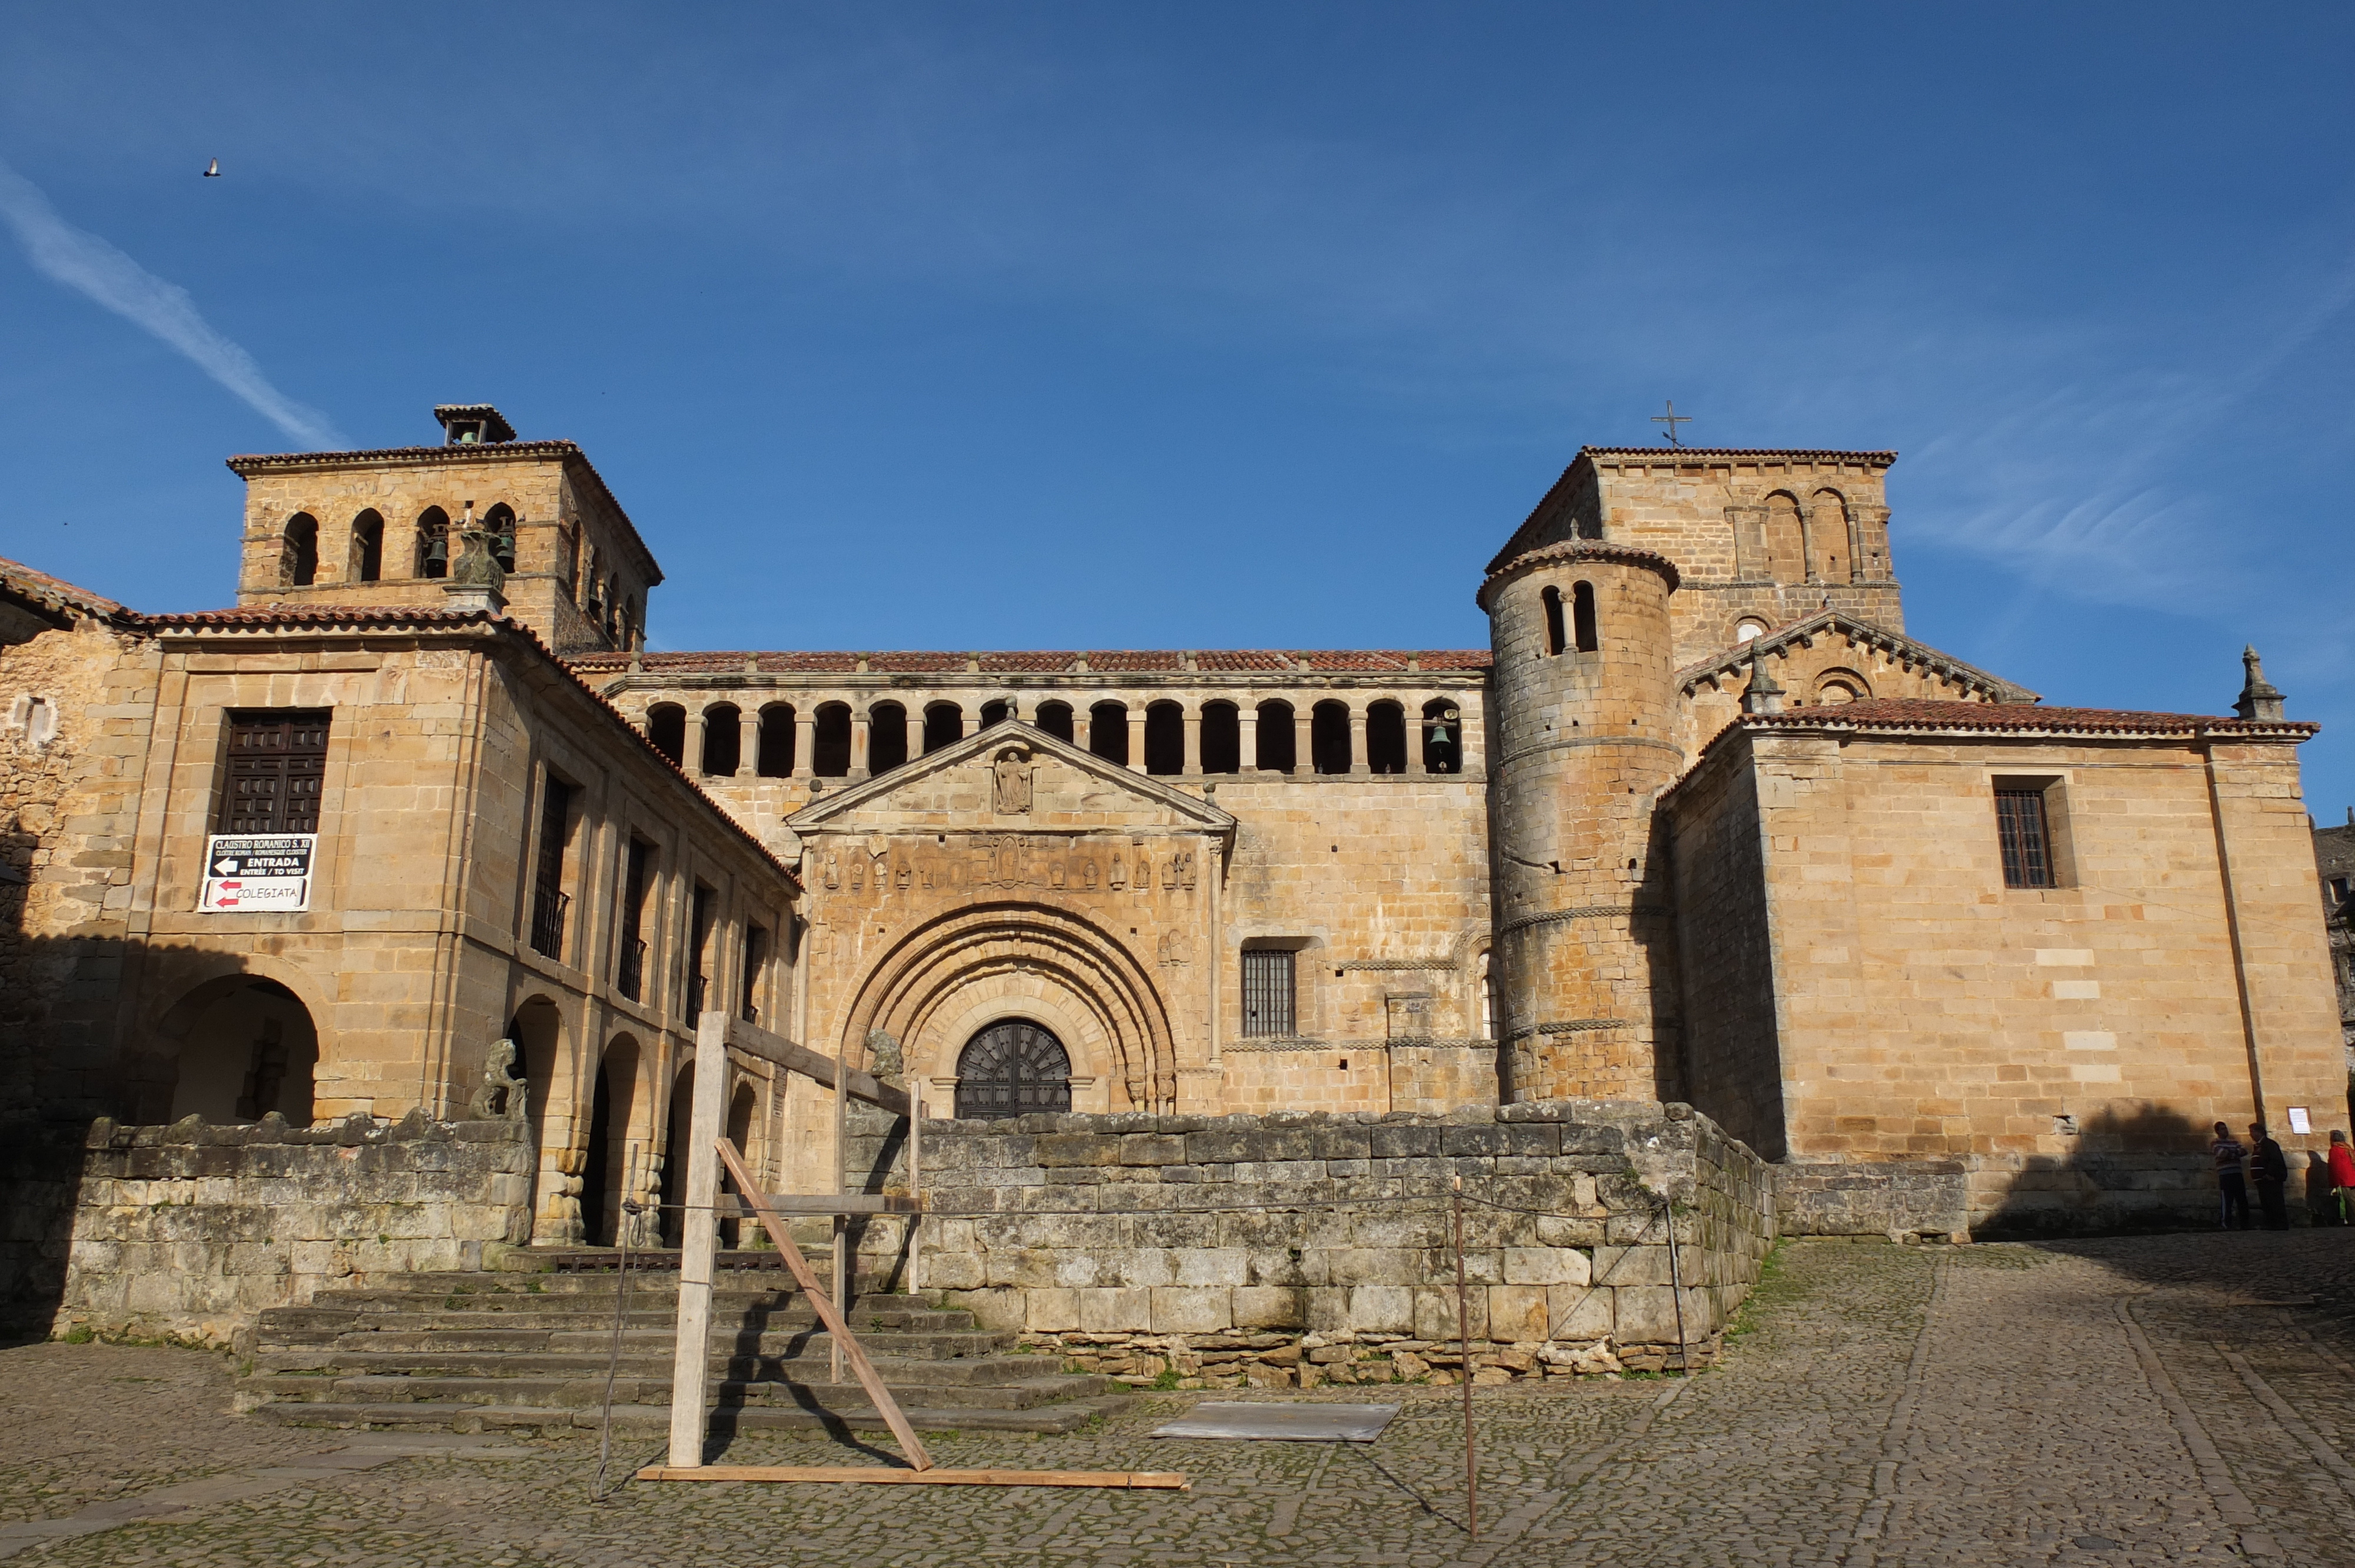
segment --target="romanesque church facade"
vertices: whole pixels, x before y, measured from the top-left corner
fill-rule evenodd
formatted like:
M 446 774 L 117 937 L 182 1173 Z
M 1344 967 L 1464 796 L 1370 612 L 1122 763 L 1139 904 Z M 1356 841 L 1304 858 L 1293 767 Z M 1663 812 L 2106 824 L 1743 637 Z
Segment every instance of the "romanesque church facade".
M 697 1016 L 717 1009 L 922 1090 L 930 1114 L 1429 1112 L 1529 1099 L 1689 1101 L 1772 1161 L 1875 1169 L 1959 1163 L 1981 1218 L 2150 1186 L 2136 1170 L 2183 1167 L 2207 1122 L 2267 1119 L 2300 1150 L 2345 1119 L 2347 1082 L 2296 759 L 2306 737 L 2251 656 L 2232 717 L 2062 708 L 1909 637 L 1892 556 L 1888 452 L 1589 448 L 1465 583 L 1491 625 L 1487 649 L 648 652 L 644 633 L 661 569 L 622 505 L 571 442 L 520 440 L 494 408 L 451 407 L 438 446 L 232 458 L 248 488 L 236 605 L 212 613 L 148 616 L 16 564 L 0 565 L 0 685 L 9 762 L 0 991 L 15 1115 L 140 1122 L 461 1117 L 512 1072 L 538 1150 L 529 1229 L 537 1241 L 608 1243 L 676 1179 L 679 1111 Z M 805 1189 L 832 1180 L 834 1124 L 808 1083 L 746 1065 L 730 1122 L 772 1181 Z M 299 908 L 223 905 L 218 843 L 275 834 L 309 843 Z

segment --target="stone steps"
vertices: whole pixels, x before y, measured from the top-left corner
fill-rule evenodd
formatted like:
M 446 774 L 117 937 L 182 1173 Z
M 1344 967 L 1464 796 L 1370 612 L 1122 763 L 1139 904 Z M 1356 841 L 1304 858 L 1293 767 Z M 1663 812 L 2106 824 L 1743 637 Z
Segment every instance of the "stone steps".
M 665 1425 L 673 1365 L 677 1276 L 634 1271 L 617 1337 L 613 1314 L 617 1273 L 448 1272 L 320 1293 L 311 1303 L 263 1312 L 254 1331 L 251 1371 L 237 1385 L 238 1406 L 267 1420 L 304 1425 L 553 1430 L 596 1424 L 611 1372 L 619 1430 Z M 846 1315 L 894 1397 L 920 1425 L 1071 1431 L 1120 1396 L 1113 1378 L 1065 1372 L 1056 1357 L 1013 1353 L 1014 1334 L 979 1330 L 968 1312 L 941 1309 L 918 1298 L 877 1293 L 855 1298 Z M 881 1425 L 856 1381 L 830 1382 L 831 1339 L 786 1276 L 723 1274 L 714 1289 L 713 1327 L 707 1343 L 719 1422 L 748 1426 Z

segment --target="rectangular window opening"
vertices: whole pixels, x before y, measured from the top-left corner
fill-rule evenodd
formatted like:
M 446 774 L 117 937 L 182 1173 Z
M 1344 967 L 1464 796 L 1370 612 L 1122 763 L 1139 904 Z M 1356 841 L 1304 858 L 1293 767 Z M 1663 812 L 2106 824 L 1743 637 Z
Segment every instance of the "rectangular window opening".
M 2044 793 L 2042 789 L 1998 787 L 1996 791 L 1997 814 L 2005 885 L 2014 888 L 2048 888 L 2057 886 Z
M 615 979 L 616 987 L 629 1001 L 642 1001 L 647 945 L 643 938 L 645 909 L 649 888 L 653 845 L 634 837 L 629 842 L 621 910 L 620 947 Z
M 1296 1003 L 1296 954 L 1289 949 L 1244 949 L 1242 958 L 1243 1033 L 1245 1036 L 1292 1036 L 1297 1033 Z
M 317 833 L 331 713 L 324 709 L 229 712 L 226 778 L 218 812 L 216 832 L 227 834 Z
M 546 781 L 533 902 L 531 944 L 535 951 L 552 959 L 561 959 L 569 895 L 562 891 L 563 869 L 574 789 L 550 775 Z

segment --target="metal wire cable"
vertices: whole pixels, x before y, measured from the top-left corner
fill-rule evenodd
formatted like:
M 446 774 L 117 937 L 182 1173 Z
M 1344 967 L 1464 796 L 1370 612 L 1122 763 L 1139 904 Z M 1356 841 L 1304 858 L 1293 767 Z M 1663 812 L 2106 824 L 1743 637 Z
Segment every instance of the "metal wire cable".
M 618 1486 L 609 1490 L 604 1487 L 611 1458 L 612 1411 L 621 1344 L 626 1312 L 626 1296 L 630 1257 L 629 1237 L 633 1227 L 629 1221 L 644 1211 L 646 1205 L 626 1201 L 621 1205 L 626 1217 L 617 1231 L 619 1263 L 613 1326 L 610 1341 L 609 1364 L 604 1384 L 601 1424 L 600 1463 L 591 1489 L 591 1503 L 601 1505 L 621 1489 Z

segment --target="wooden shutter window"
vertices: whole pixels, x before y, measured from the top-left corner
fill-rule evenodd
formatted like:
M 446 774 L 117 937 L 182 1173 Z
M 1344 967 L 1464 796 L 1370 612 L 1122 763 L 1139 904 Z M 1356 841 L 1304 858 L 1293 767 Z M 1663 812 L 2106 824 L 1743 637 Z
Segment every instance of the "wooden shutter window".
M 327 711 L 231 712 L 229 715 L 228 775 L 221 796 L 216 832 L 237 834 L 316 833 L 331 715 Z

